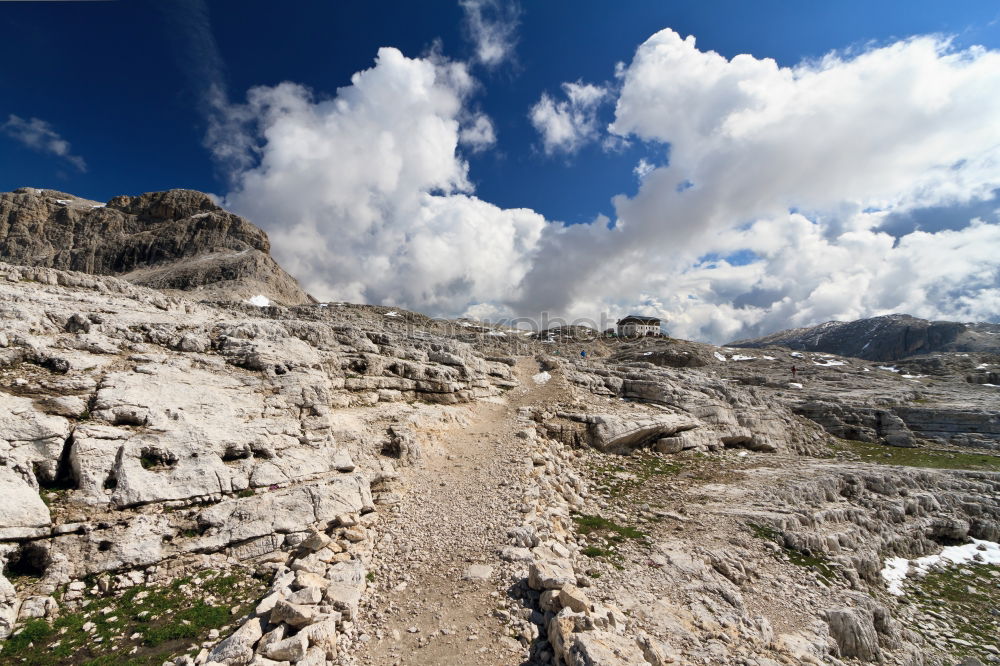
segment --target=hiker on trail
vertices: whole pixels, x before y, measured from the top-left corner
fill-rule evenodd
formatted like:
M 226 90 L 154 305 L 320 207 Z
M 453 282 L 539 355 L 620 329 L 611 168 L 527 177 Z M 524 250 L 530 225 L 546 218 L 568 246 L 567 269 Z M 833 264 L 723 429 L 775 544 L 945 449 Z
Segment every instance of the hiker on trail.
M 793 379 L 796 378 L 797 368 L 793 365 L 791 368 L 792 376 L 793 374 Z
M 580 355 L 585 361 L 588 353 L 584 350 L 581 350 Z

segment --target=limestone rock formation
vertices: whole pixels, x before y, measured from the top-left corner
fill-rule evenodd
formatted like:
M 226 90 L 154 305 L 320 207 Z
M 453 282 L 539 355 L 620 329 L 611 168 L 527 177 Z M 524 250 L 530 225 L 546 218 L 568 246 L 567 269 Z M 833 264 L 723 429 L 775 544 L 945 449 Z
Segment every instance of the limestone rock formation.
M 311 298 L 269 255 L 270 244 L 265 233 L 243 218 L 223 210 L 206 194 L 185 189 L 116 197 L 103 204 L 56 191 L 22 188 L 0 195 L 0 262 L 118 276 L 136 284 L 160 289 L 188 292 L 200 300 L 241 301 L 260 294 L 277 303 L 288 305 L 310 302 Z
M 1000 441 L 1000 411 L 990 377 L 1000 360 L 987 352 L 920 357 L 885 368 L 856 358 L 784 350 L 742 351 L 668 339 L 537 339 L 503 327 L 444 321 L 378 306 L 309 303 L 291 307 L 204 303 L 114 277 L 35 266 L 0 264 L 0 660 L 16 663 L 32 650 L 90 658 L 171 658 L 175 664 L 394 664 L 409 654 L 428 663 L 665 665 L 670 664 L 951 664 L 958 655 L 1000 659 L 988 603 L 996 583 L 988 562 L 1000 537 L 1000 463 L 991 449 Z M 982 611 L 975 623 L 953 617 L 946 600 L 914 595 L 903 604 L 887 586 L 886 563 L 936 555 L 946 547 L 976 549 L 964 571 L 961 613 Z M 168 202 L 121 203 L 128 215 L 174 216 Z M 917 467 L 905 456 L 933 456 L 931 468 Z M 918 574 L 899 583 L 910 590 L 922 584 Z

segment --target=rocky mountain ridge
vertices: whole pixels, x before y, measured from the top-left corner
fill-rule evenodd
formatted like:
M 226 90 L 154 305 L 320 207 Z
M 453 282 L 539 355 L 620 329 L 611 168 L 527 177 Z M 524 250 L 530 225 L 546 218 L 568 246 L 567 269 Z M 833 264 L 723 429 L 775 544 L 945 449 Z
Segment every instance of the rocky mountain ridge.
M 744 348 L 765 348 L 771 346 L 779 346 L 801 351 L 822 352 L 876 361 L 890 361 L 937 352 L 987 352 L 1000 353 L 1000 324 L 930 321 L 903 314 L 892 314 L 849 322 L 831 321 L 815 326 L 782 331 L 758 338 L 731 342 L 728 346 Z
M 133 283 L 163 290 L 189 292 L 190 296 L 204 300 L 239 301 L 261 294 L 273 302 L 289 305 L 314 301 L 269 255 L 270 244 L 266 234 L 248 221 L 219 207 L 208 195 L 188 189 L 115 197 L 103 204 L 53 190 L 22 188 L 0 195 L 0 259 L 8 263 L 118 276 Z

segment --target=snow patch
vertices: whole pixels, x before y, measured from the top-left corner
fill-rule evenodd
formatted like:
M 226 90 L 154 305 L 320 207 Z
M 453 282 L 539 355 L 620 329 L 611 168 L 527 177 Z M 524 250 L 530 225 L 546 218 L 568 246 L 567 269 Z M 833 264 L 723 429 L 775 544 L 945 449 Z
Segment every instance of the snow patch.
M 899 373 L 900 371 L 899 369 L 893 366 L 878 366 L 877 365 L 878 369 L 895 373 Z
M 776 360 L 776 357 L 771 356 L 767 355 L 762 355 L 761 359 L 762 358 L 768 360 Z
M 250 304 L 259 307 L 267 307 L 271 305 L 271 302 L 266 296 L 258 294 L 259 295 L 254 296 L 246 301 Z
M 732 356 L 730 360 L 737 361 L 743 361 L 754 360 L 757 358 L 755 357 L 736 354 Z
M 813 361 L 814 365 L 825 367 L 841 366 L 846 364 L 845 362 L 832 359 L 828 359 L 822 362 L 817 361 Z
M 91 209 L 102 208 L 106 207 L 105 206 L 105 204 L 101 203 L 99 204 L 95 204 L 91 205 Z
M 791 352 L 789 355 L 796 358 L 803 358 L 803 354 L 799 352 Z
M 727 360 L 725 356 L 719 352 L 717 350 L 715 353 L 714 351 L 714 356 L 720 361 L 726 362 L 725 361 Z
M 900 557 L 887 558 L 881 574 L 886 583 L 888 591 L 893 595 L 900 596 L 904 595 L 903 582 L 907 577 L 911 566 L 916 576 L 924 576 L 935 566 L 959 565 L 972 562 L 984 564 L 1000 565 L 1000 544 L 983 540 L 972 539 L 970 544 L 944 547 L 940 553 L 911 560 Z
M 394 311 L 389 311 L 391 312 L 384 313 L 384 316 L 391 317 L 398 317 L 400 316 L 398 312 Z
M 63 205 L 67 205 L 73 202 L 70 200 L 58 199 L 57 198 L 56 203 Z
M 884 567 L 881 571 L 881 575 L 886 584 L 888 591 L 892 594 L 898 596 L 903 595 L 903 585 L 909 566 L 909 561 L 901 557 L 886 558 Z
M 541 385 L 547 383 L 551 379 L 551 375 L 546 370 L 532 376 L 533 381 L 537 384 Z
M 789 382 L 788 384 L 789 388 L 802 389 L 804 386 L 800 383 L 793 382 Z

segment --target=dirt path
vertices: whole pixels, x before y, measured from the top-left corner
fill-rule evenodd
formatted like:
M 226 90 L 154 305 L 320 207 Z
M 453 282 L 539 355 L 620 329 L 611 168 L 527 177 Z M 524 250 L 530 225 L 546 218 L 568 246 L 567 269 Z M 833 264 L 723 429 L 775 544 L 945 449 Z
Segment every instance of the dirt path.
M 381 532 L 393 536 L 378 545 L 373 568 L 379 586 L 374 609 L 365 620 L 371 639 L 358 655 L 360 663 L 378 665 L 413 664 L 450 666 L 468 664 L 493 665 L 521 663 L 523 651 L 521 644 L 506 635 L 493 613 L 511 581 L 501 579 L 496 552 L 507 543 L 507 530 L 521 522 L 520 508 L 525 474 L 530 466 L 523 439 L 518 439 L 517 409 L 522 406 L 555 401 L 565 391 L 561 376 L 539 385 L 531 377 L 539 372 L 536 362 L 522 358 L 516 369 L 521 386 L 507 393 L 501 401 L 471 404 L 468 426 L 449 430 L 432 449 L 424 451 L 423 466 L 406 471 L 406 491 L 398 513 L 388 516 Z

